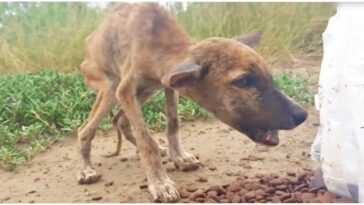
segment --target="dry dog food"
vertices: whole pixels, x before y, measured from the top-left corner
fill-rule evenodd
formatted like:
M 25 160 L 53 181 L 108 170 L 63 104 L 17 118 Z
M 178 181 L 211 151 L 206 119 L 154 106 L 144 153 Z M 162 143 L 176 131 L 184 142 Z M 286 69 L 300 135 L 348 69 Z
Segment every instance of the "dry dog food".
M 349 198 L 338 196 L 329 192 L 325 189 L 319 188 L 309 188 L 309 183 L 313 175 L 313 171 L 303 171 L 301 172 L 287 172 L 286 175 L 281 176 L 277 174 L 271 174 L 267 175 L 261 174 L 256 174 L 253 178 L 245 177 L 239 177 L 227 184 L 223 185 L 217 185 L 211 186 L 205 189 L 199 189 L 195 187 L 188 187 L 185 189 L 180 190 L 181 202 L 190 203 L 252 203 L 256 202 L 261 203 L 333 203 L 353 203 L 353 201 Z

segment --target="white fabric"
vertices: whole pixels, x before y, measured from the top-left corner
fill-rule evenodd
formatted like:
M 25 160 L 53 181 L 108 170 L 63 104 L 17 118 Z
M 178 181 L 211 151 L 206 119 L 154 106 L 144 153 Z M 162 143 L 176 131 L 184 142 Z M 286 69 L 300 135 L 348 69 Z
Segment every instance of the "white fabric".
M 330 18 L 326 31 L 323 33 L 324 55 L 321 67 L 319 83 L 319 91 L 315 98 L 316 107 L 320 113 L 320 126 L 314 143 L 311 150 L 313 159 L 320 162 L 325 182 L 328 189 L 333 192 L 343 196 L 352 197 L 355 201 L 364 202 L 364 4 L 356 3 L 339 3 L 336 15 Z

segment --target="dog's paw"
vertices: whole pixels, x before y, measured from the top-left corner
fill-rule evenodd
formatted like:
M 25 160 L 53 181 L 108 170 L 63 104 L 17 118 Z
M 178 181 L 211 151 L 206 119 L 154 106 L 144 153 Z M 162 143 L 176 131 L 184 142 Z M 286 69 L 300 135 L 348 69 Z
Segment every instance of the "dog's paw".
M 174 161 L 175 165 L 179 170 L 184 171 L 190 171 L 197 170 L 200 166 L 201 164 L 197 158 L 193 155 L 188 153 L 184 153 L 183 156 L 177 156 L 172 159 Z
M 85 170 L 80 170 L 77 175 L 77 179 L 79 184 L 87 184 L 96 183 L 101 178 L 101 174 L 98 174 L 95 170 L 91 169 L 83 169 Z
M 148 188 L 153 197 L 153 200 L 156 202 L 162 202 L 169 203 L 178 201 L 180 198 L 179 193 L 176 187 L 175 188 L 175 183 L 169 179 L 168 179 L 161 182 L 150 183 L 148 186 Z

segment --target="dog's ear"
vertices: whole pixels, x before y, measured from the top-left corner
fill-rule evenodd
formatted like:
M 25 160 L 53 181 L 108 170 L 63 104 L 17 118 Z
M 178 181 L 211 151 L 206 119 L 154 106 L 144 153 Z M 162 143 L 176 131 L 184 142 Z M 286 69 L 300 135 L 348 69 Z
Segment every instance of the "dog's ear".
M 237 37 L 232 38 L 250 47 L 254 47 L 261 39 L 262 33 L 260 30 L 255 30 L 257 31 L 254 31 L 245 35 Z
M 194 59 L 190 58 L 185 61 L 185 62 L 178 66 L 172 72 L 165 75 L 162 79 L 162 84 L 167 87 L 178 88 L 178 87 L 187 86 L 191 85 L 199 80 L 200 80 L 206 75 L 208 71 L 208 67 L 199 65 L 196 63 Z

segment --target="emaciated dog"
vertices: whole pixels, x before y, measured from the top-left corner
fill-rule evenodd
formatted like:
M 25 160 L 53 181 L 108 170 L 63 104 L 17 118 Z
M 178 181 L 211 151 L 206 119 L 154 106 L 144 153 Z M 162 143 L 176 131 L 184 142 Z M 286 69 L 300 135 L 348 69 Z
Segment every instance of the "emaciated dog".
M 145 167 L 148 181 L 148 188 L 155 201 L 172 202 L 179 200 L 179 194 L 174 182 L 168 177 L 162 165 L 158 144 L 153 140 L 146 127 L 140 108 L 145 100 L 158 90 L 163 89 L 166 97 L 167 133 L 170 157 L 178 167 L 195 169 L 199 162 L 193 155 L 186 152 L 183 147 L 178 132 L 178 123 L 177 106 L 179 93 L 193 100 L 216 117 L 245 135 L 255 142 L 266 145 L 273 146 L 278 145 L 278 130 L 285 130 L 292 129 L 302 123 L 308 117 L 306 112 L 274 86 L 271 75 L 262 57 L 251 48 L 260 40 L 260 33 L 256 32 L 232 39 L 222 38 L 209 38 L 200 42 L 194 42 L 176 22 L 172 16 L 156 3 L 146 3 L 136 4 L 120 3 L 113 7 L 99 28 L 86 38 L 85 58 L 81 66 L 81 70 L 85 78 L 87 85 L 97 91 L 97 96 L 88 119 L 78 130 L 79 158 L 78 183 L 93 183 L 99 180 L 101 175 L 95 171 L 90 160 L 91 142 L 95 135 L 96 130 L 101 120 L 108 115 L 116 104 L 120 102 L 121 110 L 117 116 L 116 123 L 119 128 L 128 139 L 136 144 L 141 160 Z

